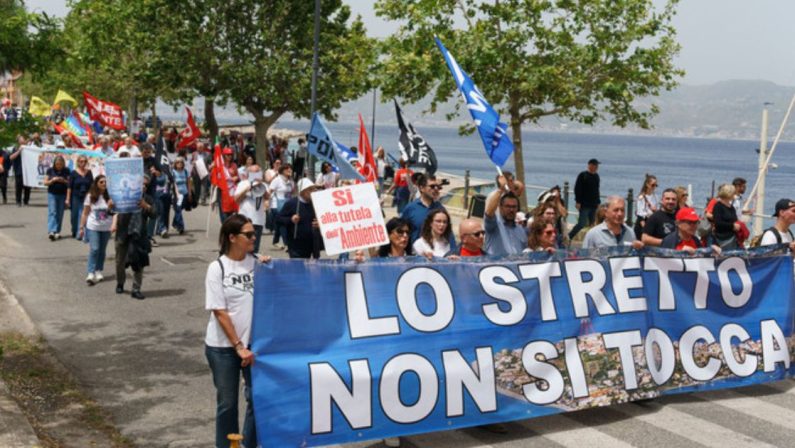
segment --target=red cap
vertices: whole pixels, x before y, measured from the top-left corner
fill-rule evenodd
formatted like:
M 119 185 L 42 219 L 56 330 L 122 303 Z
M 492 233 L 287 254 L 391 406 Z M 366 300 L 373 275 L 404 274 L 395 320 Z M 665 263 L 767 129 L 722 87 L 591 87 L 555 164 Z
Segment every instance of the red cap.
M 224 149 L 223 147 L 222 154 L 225 155 L 233 155 L 233 152 L 231 148 L 227 147 L 225 147 Z
M 675 219 L 678 221 L 683 221 L 698 222 L 700 219 L 698 215 L 693 208 L 689 208 L 685 207 L 680 209 L 676 214 Z

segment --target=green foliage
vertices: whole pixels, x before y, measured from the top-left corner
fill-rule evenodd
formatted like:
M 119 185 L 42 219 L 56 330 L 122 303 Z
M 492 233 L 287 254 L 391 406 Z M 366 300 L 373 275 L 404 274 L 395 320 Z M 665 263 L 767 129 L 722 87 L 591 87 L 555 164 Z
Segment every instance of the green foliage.
M 46 126 L 44 122 L 41 118 L 35 117 L 24 111 L 16 121 L 8 122 L 0 121 L 0 148 L 4 148 L 13 145 L 16 141 L 17 135 L 29 135 L 35 132 L 43 132 Z
M 8 71 L 17 70 L 38 73 L 44 72 L 61 54 L 58 42 L 61 33 L 59 21 L 43 13 L 28 13 L 22 0 L 0 0 L 0 73 Z

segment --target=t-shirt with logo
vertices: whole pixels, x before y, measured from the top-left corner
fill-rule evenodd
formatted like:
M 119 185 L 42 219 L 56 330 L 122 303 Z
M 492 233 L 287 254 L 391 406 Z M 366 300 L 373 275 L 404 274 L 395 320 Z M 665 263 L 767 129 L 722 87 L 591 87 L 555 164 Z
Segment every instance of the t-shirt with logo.
M 245 258 L 239 261 L 233 260 L 224 255 L 209 264 L 205 280 L 206 298 L 205 308 L 210 311 L 215 310 L 227 310 L 238 337 L 247 347 L 249 343 L 253 304 L 254 268 L 257 260 L 248 253 Z M 234 341 L 230 341 L 223 330 L 215 315 L 211 312 L 205 340 L 206 345 L 212 347 L 233 347 Z
M 98 196 L 97 201 L 92 204 L 90 195 L 87 195 L 83 204 L 85 207 L 89 207 L 89 212 L 86 227 L 89 230 L 95 231 L 110 232 L 112 225 L 112 217 L 107 203 L 102 195 Z
M 268 205 L 268 201 L 265 201 L 263 196 L 255 197 L 250 190 L 252 181 L 248 180 L 242 180 L 238 186 L 239 191 L 246 189 L 249 189 L 240 203 L 239 213 L 251 219 L 253 225 L 265 226 L 266 218 L 266 209 Z

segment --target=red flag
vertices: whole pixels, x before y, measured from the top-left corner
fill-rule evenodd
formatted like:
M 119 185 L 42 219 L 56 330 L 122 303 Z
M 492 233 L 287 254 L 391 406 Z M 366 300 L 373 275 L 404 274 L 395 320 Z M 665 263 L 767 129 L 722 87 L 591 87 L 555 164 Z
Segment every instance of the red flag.
M 227 213 L 238 212 L 238 205 L 232 196 L 229 190 L 229 185 L 227 179 L 227 170 L 223 162 L 222 152 L 220 143 L 216 137 L 216 142 L 214 150 L 214 164 L 210 179 L 212 184 L 217 186 L 221 192 L 221 210 Z
M 377 168 L 365 126 L 362 119 L 361 114 L 359 114 L 360 126 L 359 141 L 360 167 L 359 171 L 365 178 L 367 182 L 377 182 Z
M 187 127 L 179 133 L 179 137 L 177 145 L 177 149 L 190 146 L 197 140 L 201 133 L 195 122 L 192 114 L 190 109 L 186 106 L 187 116 L 188 114 L 187 123 Z
M 102 124 L 116 130 L 124 130 L 123 115 L 122 108 L 114 103 L 97 99 L 84 90 L 83 94 L 86 107 L 90 118 Z
M 82 142 L 75 134 L 61 126 L 57 124 L 53 123 L 53 126 L 56 131 L 60 134 L 67 133 L 70 137 L 73 142 L 80 148 L 82 149 L 86 149 Z

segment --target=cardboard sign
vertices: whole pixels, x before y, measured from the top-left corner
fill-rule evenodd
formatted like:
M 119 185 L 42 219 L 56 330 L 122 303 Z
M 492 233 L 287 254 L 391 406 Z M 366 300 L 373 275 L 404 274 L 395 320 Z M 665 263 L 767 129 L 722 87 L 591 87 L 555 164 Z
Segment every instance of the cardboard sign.
M 326 253 L 332 255 L 372 247 L 380 246 L 389 243 L 381 208 L 373 182 L 355 185 L 323 190 L 312 193 L 312 201 L 325 245 Z

